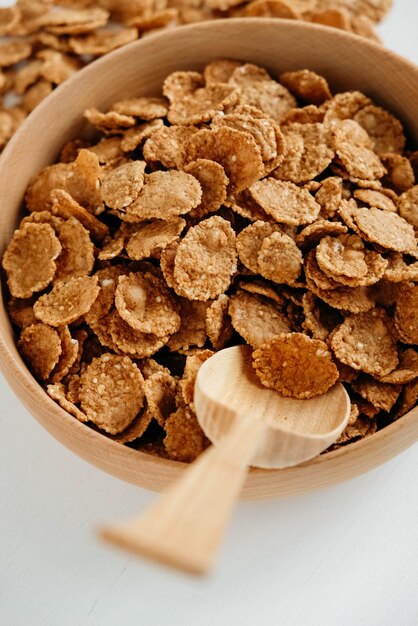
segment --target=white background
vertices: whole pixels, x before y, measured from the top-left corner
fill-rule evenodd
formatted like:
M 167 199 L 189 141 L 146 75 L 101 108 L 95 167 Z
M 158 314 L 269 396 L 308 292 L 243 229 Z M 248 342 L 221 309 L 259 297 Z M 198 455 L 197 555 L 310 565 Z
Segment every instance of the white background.
M 155 495 L 113 479 L 74 456 L 44 432 L 14 397 L 3 378 L 0 383 L 0 626 L 219 626 L 418 626 L 418 449 L 417 445 L 384 466 L 353 481 L 319 493 L 285 501 L 239 505 L 215 572 L 206 580 L 196 580 L 163 570 L 101 544 L 95 537 L 94 529 L 104 521 L 130 518 L 152 502 Z M 418 63 L 417 23 L 418 3 L 414 0 L 395 0 L 396 6 L 380 31 L 387 45 Z

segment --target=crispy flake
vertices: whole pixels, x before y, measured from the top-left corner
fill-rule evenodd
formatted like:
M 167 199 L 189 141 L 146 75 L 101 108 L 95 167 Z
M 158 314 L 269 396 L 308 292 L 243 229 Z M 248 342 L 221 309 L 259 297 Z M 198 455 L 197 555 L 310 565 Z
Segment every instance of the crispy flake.
M 262 208 L 265 212 L 273 217 L 275 221 L 285 224 L 292 225 L 300 225 L 312 223 L 319 216 L 320 207 L 308 191 L 301 189 L 291 182 L 286 182 L 272 178 L 267 178 L 252 185 L 249 190 L 252 197 Z
M 283 314 L 277 304 L 261 296 L 243 291 L 238 291 L 235 295 L 230 298 L 228 311 L 231 318 L 233 328 L 244 338 L 246 342 L 256 348 L 260 346 L 274 337 L 283 333 L 287 333 L 291 331 L 291 325 L 285 314 Z
M 18 345 L 19 350 L 23 358 L 35 376 L 43 381 L 47 379 L 58 362 L 62 351 L 61 340 L 57 331 L 49 326 L 44 324 L 34 324 L 24 329 L 19 340 Z
M 95 300 L 99 292 L 98 281 L 97 277 L 84 277 L 72 278 L 70 280 L 57 282 L 51 291 L 47 294 L 41 296 L 34 306 L 34 311 L 36 318 L 45 323 L 55 327 L 72 323 L 88 312 Z

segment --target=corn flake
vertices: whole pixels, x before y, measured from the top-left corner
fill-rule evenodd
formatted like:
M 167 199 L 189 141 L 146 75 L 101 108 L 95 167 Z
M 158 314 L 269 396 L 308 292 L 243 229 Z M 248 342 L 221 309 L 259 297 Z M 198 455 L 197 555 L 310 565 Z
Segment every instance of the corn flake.
M 264 386 L 276 390 L 283 396 L 301 399 L 307 399 L 323 394 L 334 385 L 338 378 L 338 370 L 325 343 L 316 339 L 312 339 L 301 333 L 286 333 L 273 338 L 262 344 L 253 354 L 253 365 L 257 375 Z
M 42 380 L 46 380 L 58 363 L 62 350 L 61 340 L 57 331 L 49 326 L 44 324 L 34 324 L 24 329 L 20 337 L 18 344 L 19 350 L 24 360 L 28 365 L 36 377 Z
M 274 232 L 263 240 L 257 259 L 260 274 L 265 278 L 277 283 L 283 283 L 291 285 L 297 280 L 302 270 L 303 260 L 301 252 L 292 238 L 287 235 L 278 232 Z
M 292 93 L 298 98 L 311 104 L 320 105 L 325 101 L 332 97 L 329 87 L 325 79 L 314 72 L 305 69 L 291 72 L 287 72 L 280 75 L 280 82 Z
M 287 333 L 291 331 L 291 325 L 285 314 L 281 312 L 277 304 L 259 295 L 247 293 L 244 291 L 239 291 L 230 298 L 228 311 L 231 318 L 232 326 L 245 340 L 249 344 L 255 348 L 260 346 L 274 337 L 283 333 Z
M 166 434 L 164 441 L 164 446 L 169 458 L 179 461 L 188 462 L 192 462 L 203 451 L 206 446 L 206 439 L 194 413 L 189 407 L 181 407 L 167 418 L 165 422 L 164 427 Z
M 71 217 L 70 219 L 66 220 L 60 229 L 58 238 L 60 242 L 62 249 L 60 254 L 56 261 L 57 267 L 53 282 L 69 280 L 74 277 L 88 276 L 92 272 L 95 260 L 94 255 L 94 246 L 90 239 L 89 233 L 76 218 Z
M 49 293 L 40 297 L 34 306 L 34 311 L 36 318 L 45 323 L 55 327 L 72 323 L 88 312 L 95 300 L 99 292 L 98 281 L 97 277 L 82 277 L 69 279 L 71 280 L 57 282 Z
M 101 191 L 102 199 L 105 204 L 113 209 L 117 209 L 122 210 L 131 204 L 137 199 L 140 192 L 144 185 L 146 163 L 143 161 L 132 161 L 127 163 L 123 164 L 107 173 L 102 179 L 101 184 Z
M 206 331 L 212 345 L 215 350 L 219 350 L 223 348 L 232 340 L 233 330 L 230 317 L 228 313 L 229 303 L 229 297 L 225 294 L 221 294 L 217 299 L 212 302 L 206 311 Z
M 183 168 L 185 172 L 192 175 L 199 181 L 202 191 L 202 196 L 200 204 L 191 210 L 189 216 L 195 218 L 201 218 L 220 209 L 226 198 L 227 193 L 228 179 L 222 166 L 214 161 L 206 159 L 199 159 L 190 163 Z
M 275 178 L 267 178 L 252 185 L 249 190 L 252 197 L 262 208 L 266 213 L 273 217 L 276 222 L 291 225 L 299 225 L 308 224 L 314 222 L 318 216 L 320 211 L 320 207 L 308 191 L 301 189 L 292 183 L 274 179 Z

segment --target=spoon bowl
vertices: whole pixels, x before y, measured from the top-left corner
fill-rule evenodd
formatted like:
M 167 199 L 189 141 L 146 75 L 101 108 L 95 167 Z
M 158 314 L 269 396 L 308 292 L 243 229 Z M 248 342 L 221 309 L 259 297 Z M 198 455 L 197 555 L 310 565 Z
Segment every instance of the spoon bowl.
M 216 445 L 244 415 L 263 422 L 264 427 L 250 461 L 251 466 L 266 469 L 277 469 L 293 466 L 313 458 L 336 441 L 346 426 L 350 410 L 350 399 L 342 384 L 335 384 L 325 395 L 305 400 L 297 400 L 280 396 L 277 392 L 262 386 L 251 364 L 251 347 L 244 345 L 232 347 L 218 352 L 204 363 L 199 370 L 196 382 L 194 402 L 199 423 L 207 436 Z

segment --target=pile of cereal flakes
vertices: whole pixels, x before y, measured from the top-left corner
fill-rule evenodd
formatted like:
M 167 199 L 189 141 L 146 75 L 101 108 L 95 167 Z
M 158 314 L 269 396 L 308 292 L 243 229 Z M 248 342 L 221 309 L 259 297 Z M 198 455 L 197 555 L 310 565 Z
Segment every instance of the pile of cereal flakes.
M 417 152 L 406 152 L 403 124 L 359 91 L 332 95 L 326 80 L 308 70 L 285 72 L 277 82 L 260 66 L 218 59 L 205 67 L 203 73 L 180 71 L 166 77 L 162 97 L 137 97 L 116 102 L 106 113 L 89 108 L 84 115 L 103 137 L 93 145 L 76 138 L 63 148 L 59 163 L 44 168 L 26 190 L 28 214 L 20 223 L 2 259 L 11 296 L 8 306 L 11 320 L 20 331 L 17 347 L 29 367 L 51 397 L 73 416 L 119 442 L 176 460 L 191 461 L 209 444 L 196 420 L 193 403 L 194 382 L 200 365 L 218 349 L 245 342 L 253 348 L 253 366 L 262 384 L 286 396 L 302 399 L 324 394 L 336 381 L 344 382 L 352 401 L 351 421 L 336 445 L 342 445 L 371 434 L 409 411 L 418 402 L 418 249 L 415 231 L 418 227 Z
M 57 86 L 94 59 L 158 29 L 213 19 L 236 17 L 274 17 L 309 21 L 341 29 L 379 41 L 374 28 L 391 8 L 392 0 L 254 0 L 250 1 L 228 0 L 18 0 L 14 6 L 0 9 L 0 94 L 2 101 L 0 112 L 0 151 L 4 147 L 27 115 Z

